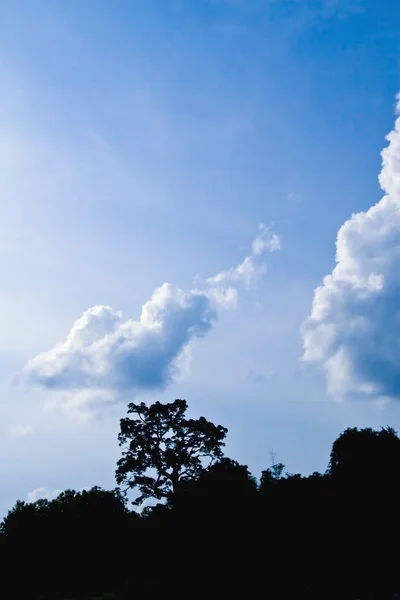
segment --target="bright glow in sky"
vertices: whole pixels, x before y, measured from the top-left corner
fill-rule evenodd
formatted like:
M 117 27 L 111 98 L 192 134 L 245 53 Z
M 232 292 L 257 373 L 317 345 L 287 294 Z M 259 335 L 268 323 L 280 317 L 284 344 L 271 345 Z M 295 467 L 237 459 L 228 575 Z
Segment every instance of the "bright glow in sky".
M 400 4 L 392 1 L 356 0 L 140 0 L 0 1 L 0 184 L 1 196 L 0 241 L 0 325 L 1 422 L 0 509 L 3 513 L 18 499 L 37 498 L 67 487 L 114 486 L 118 425 L 128 401 L 187 398 L 191 412 L 229 427 L 227 454 L 247 465 L 256 477 L 269 465 L 272 450 L 292 473 L 326 469 L 332 440 L 347 426 L 400 426 L 400 121 L 395 122 Z

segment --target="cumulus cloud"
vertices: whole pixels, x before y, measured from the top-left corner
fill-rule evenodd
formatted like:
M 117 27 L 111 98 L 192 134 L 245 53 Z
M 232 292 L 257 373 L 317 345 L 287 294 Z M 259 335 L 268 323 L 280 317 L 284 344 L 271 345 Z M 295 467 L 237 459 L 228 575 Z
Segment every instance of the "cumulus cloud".
M 174 374 L 171 366 L 181 350 L 193 339 L 203 337 L 213 326 L 216 314 L 207 295 L 198 291 L 184 292 L 166 283 L 155 290 L 150 300 L 143 305 L 139 320 L 124 320 L 122 314 L 107 306 L 96 306 L 86 311 L 81 318 L 76 321 L 66 339 L 47 352 L 40 354 L 28 363 L 27 372 L 32 378 L 46 387 L 63 389 L 74 388 L 93 388 L 128 389 L 135 387 L 142 389 L 161 387 Z
M 28 424 L 24 425 L 18 425 L 11 428 L 10 433 L 12 437 L 17 438 L 22 438 L 32 434 L 34 429 L 32 425 Z
M 332 272 L 325 277 L 322 285 L 315 290 L 311 314 L 302 327 L 304 346 L 303 360 L 321 364 L 326 371 L 328 391 L 339 398 L 348 396 L 400 398 L 400 117 L 398 117 L 393 130 L 387 137 L 389 144 L 382 152 L 382 168 L 379 178 L 380 185 L 385 193 L 384 197 L 367 211 L 353 215 L 339 230 L 336 243 L 336 265 Z M 400 114 L 400 96 L 398 96 L 397 113 Z
M 219 310 L 236 306 L 239 283 L 247 285 L 263 270 L 262 256 L 264 252 L 279 250 L 280 239 L 261 224 L 258 236 L 253 242 L 251 254 L 238 266 L 208 279 L 199 287 L 186 292 L 167 283 L 156 289 L 150 299 L 143 305 L 139 319 L 124 319 L 122 313 L 108 306 L 99 305 L 88 309 L 73 325 L 65 340 L 58 343 L 51 349 L 36 356 L 25 366 L 25 374 L 29 382 L 63 393 L 56 399 L 68 410 L 75 412 L 86 411 L 87 415 L 105 408 L 127 393 L 144 392 L 162 389 L 178 377 L 184 363 L 188 358 L 191 343 L 202 338 L 215 327 Z

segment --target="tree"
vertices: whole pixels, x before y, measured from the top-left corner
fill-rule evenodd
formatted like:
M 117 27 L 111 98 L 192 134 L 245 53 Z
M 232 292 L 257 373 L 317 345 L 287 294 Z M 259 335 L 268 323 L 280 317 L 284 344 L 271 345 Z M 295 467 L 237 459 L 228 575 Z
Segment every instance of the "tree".
M 173 402 L 164 404 L 157 402 L 149 406 L 131 403 L 128 407 L 128 414 L 137 415 L 134 419 L 127 417 L 120 420 L 120 433 L 118 437 L 120 445 L 126 445 L 122 457 L 117 463 L 116 478 L 119 485 L 123 484 L 130 488 L 135 488 L 141 493 L 133 504 L 140 505 L 147 498 L 171 501 L 178 488 L 179 483 L 186 479 L 195 479 L 200 475 L 206 463 L 210 464 L 223 457 L 222 448 L 228 430 L 220 425 L 216 426 L 202 417 L 198 419 L 188 419 L 185 415 L 188 406 L 185 400 L 178 399 Z
M 400 441 L 395 430 L 389 426 L 378 431 L 368 428 L 361 429 L 355 428 L 348 428 L 334 441 L 327 473 L 335 477 L 346 478 L 353 481 L 362 479 L 367 480 L 376 480 L 381 479 L 391 480 L 393 475 L 399 473 L 400 461 Z
M 249 472 L 248 467 L 228 458 L 224 457 L 219 461 L 214 463 L 207 469 L 203 470 L 198 479 L 194 481 L 183 482 L 174 501 L 174 506 L 180 515 L 189 521 L 195 519 L 196 524 L 203 528 L 208 526 L 213 527 L 229 523 L 236 526 L 241 522 L 248 522 L 248 513 L 254 513 L 253 508 L 256 502 L 257 490 L 257 481 Z
M 281 462 L 276 463 L 276 456 L 275 452 L 270 452 L 272 466 L 262 471 L 260 481 L 260 490 L 263 491 L 271 483 L 276 482 L 282 479 L 284 475 L 285 465 Z
M 121 589 L 128 564 L 127 552 L 131 537 L 126 533 L 130 528 L 131 517 L 119 490 L 105 490 L 96 487 L 80 492 L 66 490 L 52 500 L 42 499 L 32 503 L 18 501 L 1 523 L 0 534 L 3 543 L 1 559 L 3 579 L 18 568 L 25 576 L 15 581 L 14 598 L 71 598 L 79 593 L 83 597 L 99 594 L 105 590 Z M 129 561 L 135 556 L 130 548 Z M 31 552 L 21 549 L 34 548 Z M 142 520 L 136 514 L 137 521 Z
M 207 470 L 202 473 L 200 478 L 200 482 L 205 488 L 209 490 L 210 495 L 223 497 L 226 500 L 232 501 L 236 497 L 240 497 L 241 503 L 244 496 L 249 496 L 254 497 L 257 491 L 257 485 L 256 480 L 249 471 L 247 466 L 239 464 L 237 461 L 224 457 L 219 461 L 210 466 Z

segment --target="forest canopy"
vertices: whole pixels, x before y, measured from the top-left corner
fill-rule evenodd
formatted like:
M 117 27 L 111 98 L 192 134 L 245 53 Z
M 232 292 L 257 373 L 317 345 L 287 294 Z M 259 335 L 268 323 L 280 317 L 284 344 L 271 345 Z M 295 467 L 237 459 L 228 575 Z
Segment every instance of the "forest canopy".
M 399 589 L 397 496 L 400 480 L 400 439 L 392 428 L 384 427 L 379 430 L 348 428 L 334 441 L 325 472 L 305 476 L 289 473 L 284 465 L 274 459 L 257 478 L 248 467 L 223 454 L 227 429 L 204 418 L 187 418 L 187 401 L 178 399 L 170 403 L 129 404 L 127 417 L 120 421 L 119 440 L 123 454 L 116 467 L 116 489 L 65 490 L 52 500 L 42 499 L 32 503 L 18 500 L 1 523 L 0 544 L 3 586 L 12 597 L 48 600 L 158 598 L 163 595 L 177 597 L 228 597 L 233 594 L 271 598 L 395 598 Z M 132 503 L 128 498 L 131 492 L 136 494 Z

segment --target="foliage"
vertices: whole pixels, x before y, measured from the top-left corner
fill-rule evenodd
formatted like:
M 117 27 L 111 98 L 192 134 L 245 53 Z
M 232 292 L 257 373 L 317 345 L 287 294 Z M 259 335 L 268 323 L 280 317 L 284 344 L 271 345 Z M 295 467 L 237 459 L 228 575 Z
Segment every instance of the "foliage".
M 121 564 L 121 559 L 113 556 L 110 552 L 110 548 L 123 548 L 125 536 L 130 527 L 131 519 L 136 517 L 127 510 L 119 490 L 106 491 L 94 486 L 91 490 L 79 492 L 67 490 L 51 501 L 44 499 L 33 503 L 17 502 L 4 519 L 1 528 L 3 543 L 7 549 L 3 564 L 10 565 L 21 561 L 22 553 L 26 552 L 30 558 L 25 565 L 25 578 L 18 582 L 24 591 L 26 585 L 30 594 L 44 586 L 54 591 L 59 589 L 60 581 L 64 587 L 64 596 L 72 597 L 77 588 L 83 593 L 101 592 L 105 589 L 111 589 L 115 584 L 115 578 Z
M 179 465 L 178 482 L 165 483 L 169 502 L 146 508 L 141 514 L 128 510 L 119 490 L 105 491 L 97 487 L 85 492 L 65 491 L 54 500 L 40 500 L 32 504 L 18 501 L 3 521 L 0 530 L 0 559 L 4 597 L 38 600 L 124 600 L 167 597 L 261 597 L 285 600 L 291 598 L 361 600 L 393 600 L 400 589 L 398 495 L 400 480 L 400 441 L 394 429 L 347 429 L 334 441 L 327 471 L 306 476 L 287 473 L 283 465 L 275 462 L 262 472 L 259 485 L 246 466 L 222 455 L 221 447 L 227 431 L 202 420 L 192 422 L 185 417 L 186 403 L 178 401 L 169 405 L 154 405 L 146 410 L 139 405 L 143 428 L 128 427 L 127 443 L 156 452 L 159 432 L 166 430 L 156 460 L 168 462 L 166 472 L 170 476 Z M 141 435 L 140 444 L 128 435 L 133 432 Z M 190 463 L 191 451 L 199 462 Z M 209 459 L 208 466 L 202 464 L 203 456 Z M 167 450 L 178 452 L 175 460 Z M 193 446 L 184 446 L 190 439 Z
M 394 469 L 398 468 L 400 453 L 400 440 L 393 428 L 387 427 L 378 431 L 368 428 L 363 429 L 351 428 L 346 429 L 333 444 L 328 471 L 331 475 L 356 479 L 368 477 L 375 478 L 390 478 Z
M 128 413 L 138 416 L 133 419 L 128 417 L 120 421 L 119 444 L 126 446 L 122 457 L 118 463 L 116 474 L 118 484 L 125 484 L 131 488 L 135 488 L 141 493 L 134 503 L 139 505 L 149 498 L 171 501 L 173 496 L 182 480 L 195 479 L 201 474 L 206 459 L 211 462 L 222 458 L 222 448 L 227 431 L 225 427 L 215 425 L 203 417 L 196 419 L 188 419 L 185 415 L 187 408 L 187 401 L 178 399 L 171 403 L 163 404 L 157 402 L 148 407 L 144 404 L 129 404 Z

